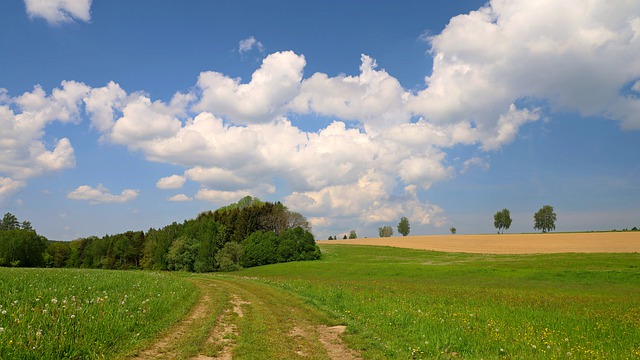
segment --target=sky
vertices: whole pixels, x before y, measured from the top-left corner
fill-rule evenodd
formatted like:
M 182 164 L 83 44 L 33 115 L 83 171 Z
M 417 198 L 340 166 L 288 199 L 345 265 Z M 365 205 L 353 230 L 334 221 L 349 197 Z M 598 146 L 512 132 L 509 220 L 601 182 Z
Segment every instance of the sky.
M 452 226 L 461 234 L 494 233 L 493 214 L 506 207 L 514 220 L 508 232 L 533 232 L 533 214 L 544 205 L 552 205 L 557 215 L 556 231 L 604 230 L 640 227 L 640 0 L 436 1 L 297 1 L 31 0 L 11 0 L 0 3 L 0 211 L 28 221 L 41 234 L 54 241 L 164 227 L 252 195 L 266 201 L 279 201 L 310 219 L 317 240 L 356 231 L 359 236 L 377 236 L 378 226 L 397 226 L 401 216 L 409 218 L 412 234 L 447 234 Z

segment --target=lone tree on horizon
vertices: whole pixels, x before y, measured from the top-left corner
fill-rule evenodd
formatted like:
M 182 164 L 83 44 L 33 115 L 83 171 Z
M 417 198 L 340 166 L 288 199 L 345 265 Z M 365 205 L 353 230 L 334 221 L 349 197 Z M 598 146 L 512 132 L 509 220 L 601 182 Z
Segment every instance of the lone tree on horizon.
M 400 221 L 397 228 L 398 232 L 404 236 L 407 236 L 410 232 L 410 226 L 409 222 L 407 218 L 403 216 Z
M 534 214 L 534 229 L 542 230 L 543 234 L 555 229 L 555 223 L 557 219 L 557 216 L 552 206 L 548 205 L 544 205 L 539 211 Z
M 505 209 L 499 211 L 494 214 L 494 226 L 498 231 L 498 233 L 504 233 L 504 230 L 509 228 L 512 223 L 512 219 L 511 219 L 509 210 L 505 208 Z

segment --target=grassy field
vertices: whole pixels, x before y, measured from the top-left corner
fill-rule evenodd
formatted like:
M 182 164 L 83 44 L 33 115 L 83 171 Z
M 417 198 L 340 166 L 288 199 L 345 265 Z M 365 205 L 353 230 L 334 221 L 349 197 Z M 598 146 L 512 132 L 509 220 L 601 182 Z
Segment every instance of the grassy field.
M 384 247 L 337 245 L 322 245 L 323 261 L 282 264 L 244 270 L 243 275 L 296 294 L 348 325 L 345 341 L 367 358 L 428 359 L 465 358 L 586 359 L 640 358 L 640 254 L 555 254 L 533 255 L 487 255 L 435 252 Z
M 322 261 L 293 262 L 253 268 L 227 274 L 202 274 L 56 269 L 0 269 L 0 359 L 114 358 L 135 359 L 260 359 L 281 357 L 315 359 L 460 359 L 640 359 L 640 257 L 639 253 L 503 255 L 438 252 L 387 247 L 322 244 Z M 348 325 L 340 340 L 337 325 Z
M 199 293 L 193 284 L 165 274 L 146 272 L 87 270 L 73 269 L 38 269 L 0 268 L 0 359 L 96 359 L 125 353 L 135 346 L 141 346 L 155 337 L 157 333 L 183 316 L 193 305 Z

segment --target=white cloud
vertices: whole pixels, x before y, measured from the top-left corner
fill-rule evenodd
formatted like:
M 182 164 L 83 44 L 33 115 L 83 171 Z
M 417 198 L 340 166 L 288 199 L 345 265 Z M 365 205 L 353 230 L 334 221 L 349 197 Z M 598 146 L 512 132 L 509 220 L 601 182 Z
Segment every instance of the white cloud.
M 464 174 L 473 168 L 478 168 L 482 170 L 489 170 L 490 166 L 489 162 L 485 159 L 478 157 L 473 157 L 469 159 L 468 159 L 463 162 L 463 167 L 460 171 L 461 174 Z
M 167 200 L 173 202 L 185 202 L 192 201 L 193 199 L 184 194 L 178 194 L 168 198 Z
M 263 44 L 259 41 L 256 40 L 254 36 L 250 36 L 249 38 L 241 40 L 239 43 L 239 47 L 238 50 L 241 55 L 250 51 L 255 48 L 261 53 L 265 52 L 264 51 L 264 47 Z
M 74 150 L 68 138 L 57 139 L 52 147 L 47 145 L 43 139 L 46 126 L 55 121 L 66 122 L 78 122 L 81 118 L 81 101 L 90 88 L 84 84 L 71 81 L 63 81 L 60 88 L 53 89 L 51 95 L 47 95 L 40 86 L 36 86 L 32 92 L 26 92 L 20 96 L 13 98 L 9 97 L 5 91 L 1 91 L 0 104 L 0 157 L 0 174 L 5 174 L 18 179 L 26 179 L 42 175 L 43 173 L 75 167 L 75 157 Z
M 316 113 L 331 116 L 336 116 L 341 119 L 359 121 L 369 133 L 407 122 L 412 115 L 406 109 L 405 104 L 409 97 L 409 93 L 404 90 L 397 79 L 391 76 L 384 70 L 376 70 L 377 64 L 375 60 L 366 55 L 361 55 L 360 75 L 356 76 L 340 75 L 332 78 L 322 73 L 316 73 L 303 81 L 300 93 L 289 105 L 291 110 L 300 113 Z
M 0 200 L 1 200 L 13 194 L 26 185 L 24 181 L 11 179 L 12 178 L 0 177 Z
M 27 12 L 30 18 L 40 17 L 45 19 L 49 24 L 56 24 L 68 22 L 72 22 L 74 20 L 78 20 L 86 22 L 90 22 L 90 9 L 92 0 L 24 0 L 25 2 Z
M 177 189 L 182 188 L 186 181 L 185 177 L 178 175 L 170 175 L 172 176 L 164 177 L 162 178 L 157 181 L 156 186 L 157 188 L 162 189 Z
M 272 53 L 264 59 L 260 68 L 253 73 L 251 81 L 246 84 L 241 84 L 239 79 L 232 79 L 221 73 L 210 71 L 201 73 L 198 79 L 197 86 L 201 92 L 200 101 L 194 106 L 193 111 L 207 111 L 219 116 L 223 116 L 229 121 L 236 124 L 244 124 L 269 121 L 282 114 L 284 106 L 297 95 L 302 77 L 302 71 L 306 63 L 305 58 L 290 51 Z
M 83 200 L 90 201 L 91 204 L 110 203 L 124 203 L 135 199 L 138 195 L 139 190 L 125 189 L 118 195 L 111 194 L 108 189 L 101 184 L 99 184 L 96 188 L 86 185 L 80 186 L 68 194 L 67 197 L 74 200 Z
M 434 62 L 432 74 L 426 78 L 426 88 L 411 99 L 409 107 L 416 114 L 437 125 L 463 122 L 472 123 L 477 130 L 477 140 L 487 149 L 494 149 L 511 141 L 523 123 L 540 119 L 537 110 L 517 105 L 521 100 L 547 101 L 554 110 L 572 111 L 585 115 L 607 116 L 615 120 L 620 120 L 624 128 L 640 128 L 640 117 L 632 114 L 639 99 L 621 96 L 621 88 L 640 77 L 640 63 L 634 60 L 640 52 L 640 20 L 637 1 L 616 2 L 571 0 L 560 3 L 550 0 L 531 2 L 514 2 L 503 0 L 493 0 L 477 11 L 454 17 L 441 33 L 429 38 Z

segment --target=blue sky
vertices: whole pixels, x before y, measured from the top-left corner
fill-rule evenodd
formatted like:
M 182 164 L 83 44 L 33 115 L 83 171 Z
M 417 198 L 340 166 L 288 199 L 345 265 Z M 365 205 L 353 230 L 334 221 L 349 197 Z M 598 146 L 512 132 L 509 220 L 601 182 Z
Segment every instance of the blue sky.
M 164 226 L 252 195 L 268 201 L 279 201 L 310 218 L 317 239 L 356 230 L 360 236 L 376 236 L 379 225 L 396 225 L 402 215 L 409 218 L 413 234 L 442 234 L 454 225 L 460 233 L 492 233 L 494 212 L 508 207 L 514 220 L 510 232 L 533 232 L 533 213 L 548 203 L 557 210 L 557 231 L 602 230 L 640 225 L 640 1 L 592 1 L 404 1 L 400 2 L 288 1 L 158 1 L 14 0 L 0 4 L 0 210 L 32 222 L 36 230 L 51 239 L 63 240 Z

